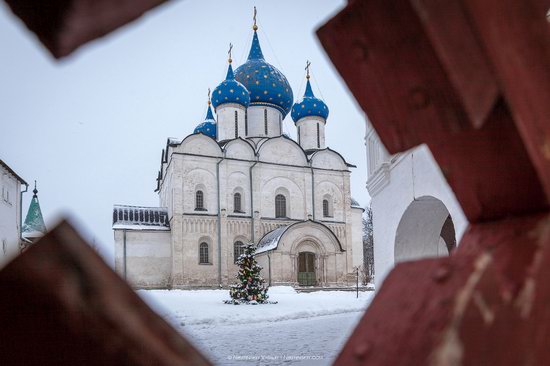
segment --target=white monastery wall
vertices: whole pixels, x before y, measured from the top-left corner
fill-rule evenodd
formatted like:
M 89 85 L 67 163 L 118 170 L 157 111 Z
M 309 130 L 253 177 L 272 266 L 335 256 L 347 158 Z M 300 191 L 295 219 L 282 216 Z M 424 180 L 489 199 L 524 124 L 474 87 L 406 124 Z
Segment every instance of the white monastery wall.
M 411 203 L 423 197 L 433 197 L 443 202 L 450 214 L 454 224 L 457 242 L 458 243 L 467 225 L 467 221 L 452 191 L 445 180 L 430 151 L 424 144 L 407 152 L 391 157 L 388 161 L 379 160 L 379 165 L 370 176 L 367 184 L 372 197 L 371 203 L 373 212 L 375 265 L 377 287 L 381 284 L 383 280 L 395 264 L 395 246 L 397 229 L 403 215 Z
M 19 253 L 20 214 L 21 212 L 20 200 L 21 184 L 18 179 L 13 176 L 10 172 L 0 165 L 0 252 L 0 268 Z
M 0 190 L 2 195 L 0 197 L 0 268 L 19 253 L 19 236 L 20 230 L 19 222 L 21 211 L 21 206 L 19 200 L 19 195 L 21 191 L 21 184 L 18 179 L 0 165 Z
M 126 276 L 127 280 L 133 287 L 140 288 L 153 288 L 164 287 L 170 282 L 171 264 L 170 231 L 129 230 L 117 229 L 114 230 L 115 246 L 115 270 L 123 276 L 124 272 L 124 267 L 126 264 Z M 124 235 L 126 235 L 126 263 L 125 265 L 123 259 L 124 247 Z

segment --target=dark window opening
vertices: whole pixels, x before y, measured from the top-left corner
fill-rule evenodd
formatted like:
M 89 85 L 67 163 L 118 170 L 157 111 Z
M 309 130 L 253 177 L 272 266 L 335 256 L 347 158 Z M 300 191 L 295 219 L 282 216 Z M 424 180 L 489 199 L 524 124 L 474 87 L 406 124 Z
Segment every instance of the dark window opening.
M 238 136 L 238 111 L 235 111 L 235 138 L 239 137 Z
M 264 109 L 264 128 L 265 132 L 264 130 L 266 137 L 268 134 L 268 124 L 267 113 L 267 109 Z
M 241 254 L 244 254 L 244 251 L 243 242 L 239 241 L 236 241 L 234 244 L 234 263 L 236 263 L 239 258 Z
M 209 264 L 209 248 L 207 243 L 205 242 L 204 242 L 200 244 L 199 249 L 199 264 Z
M 197 190 L 195 196 L 195 210 L 198 211 L 204 211 L 206 210 L 204 206 L 204 195 L 202 191 L 201 190 Z
M 281 194 L 277 194 L 275 198 L 275 217 L 280 218 L 287 217 L 286 210 L 286 197 Z
M 320 126 L 321 125 L 317 124 L 317 148 L 320 148 Z
M 241 194 L 239 193 L 235 193 L 234 196 L 234 212 L 238 213 L 242 213 L 241 196 Z

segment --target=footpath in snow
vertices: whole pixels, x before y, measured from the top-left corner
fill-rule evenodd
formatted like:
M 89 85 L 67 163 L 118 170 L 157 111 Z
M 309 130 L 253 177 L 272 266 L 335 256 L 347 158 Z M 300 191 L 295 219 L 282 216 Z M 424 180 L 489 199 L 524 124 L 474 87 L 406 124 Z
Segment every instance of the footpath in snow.
M 229 298 L 228 290 L 144 290 L 137 291 L 158 313 L 183 333 L 217 365 L 326 365 L 331 364 L 374 296 L 374 292 L 360 292 L 358 299 L 355 292 L 339 291 L 323 291 L 307 293 L 298 293 L 291 287 L 281 287 L 269 288 L 269 301 L 277 301 L 277 304 L 250 305 L 229 305 L 222 302 Z

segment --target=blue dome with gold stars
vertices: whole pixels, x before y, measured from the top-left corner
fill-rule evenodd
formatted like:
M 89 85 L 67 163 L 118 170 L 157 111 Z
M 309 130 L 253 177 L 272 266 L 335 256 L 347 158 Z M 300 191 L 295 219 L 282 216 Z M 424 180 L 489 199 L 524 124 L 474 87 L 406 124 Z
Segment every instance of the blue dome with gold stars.
M 292 110 L 291 116 L 295 123 L 302 118 L 306 117 L 315 116 L 320 117 L 326 120 L 329 114 L 329 110 L 326 104 L 322 100 L 315 97 L 312 90 L 308 74 L 308 78 L 305 91 L 304 96 L 301 101 L 294 104 Z
M 290 111 L 293 101 L 293 93 L 289 83 L 285 76 L 276 68 L 265 61 L 260 45 L 257 33 L 255 30 L 250 51 L 246 62 L 235 70 L 235 79 L 244 85 L 250 93 L 250 106 L 259 105 L 274 107 L 282 113 L 284 118 Z
M 250 100 L 250 95 L 248 90 L 239 82 L 235 80 L 235 78 L 231 63 L 230 62 L 228 69 L 226 79 L 219 85 L 214 89 L 212 97 L 212 105 L 216 108 L 220 105 L 228 103 L 234 103 L 239 104 L 245 107 L 248 107 Z
M 217 127 L 215 119 L 214 119 L 210 104 L 209 104 L 205 120 L 201 123 L 195 128 L 194 133 L 203 133 L 203 134 L 213 138 L 216 139 L 217 131 Z

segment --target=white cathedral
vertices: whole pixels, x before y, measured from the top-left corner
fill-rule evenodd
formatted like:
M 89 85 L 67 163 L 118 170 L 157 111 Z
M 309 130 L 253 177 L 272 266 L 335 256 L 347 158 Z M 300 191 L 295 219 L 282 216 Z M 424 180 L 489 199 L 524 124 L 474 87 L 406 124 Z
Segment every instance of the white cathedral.
M 247 61 L 233 72 L 230 56 L 226 79 L 213 91 L 205 119 L 192 134 L 181 140 L 170 138 L 162 152 L 157 184 L 160 207 L 114 205 L 115 269 L 136 288 L 223 286 L 234 282 L 238 268 L 235 264 L 245 242 L 257 244 L 257 260 L 263 268 L 262 273 L 269 285 L 282 284 L 309 286 L 339 286 L 355 280 L 354 268 L 363 264 L 362 235 L 362 209 L 350 196 L 350 164 L 337 152 L 325 146 L 325 127 L 329 113 L 328 105 L 313 95 L 308 72 L 305 94 L 299 102 L 293 104 L 293 92 L 285 76 L 263 58 L 255 24 L 253 38 Z M 289 111 L 297 129 L 298 142 L 283 134 L 282 124 Z

